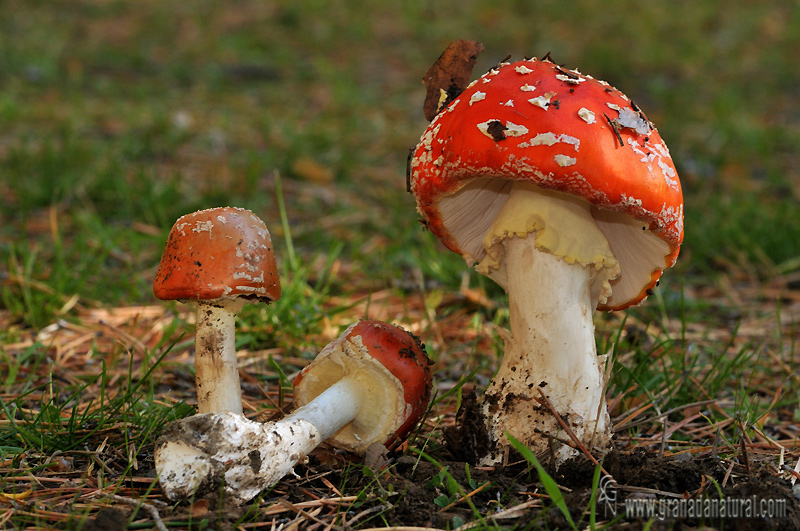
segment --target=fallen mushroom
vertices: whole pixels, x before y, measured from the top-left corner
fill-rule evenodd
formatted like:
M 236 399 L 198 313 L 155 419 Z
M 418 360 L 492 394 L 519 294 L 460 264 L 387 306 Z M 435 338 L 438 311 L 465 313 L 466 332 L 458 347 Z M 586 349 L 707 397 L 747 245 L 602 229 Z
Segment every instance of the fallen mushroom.
M 666 144 L 638 107 L 619 90 L 591 77 L 536 58 L 498 66 L 473 83 L 433 119 L 413 152 L 410 182 L 424 223 L 450 250 L 462 254 L 467 262 L 505 288 L 509 298 L 510 328 L 502 364 L 486 391 L 481 408 L 490 440 L 481 460 L 485 464 L 498 462 L 509 445 L 505 432 L 541 453 L 558 446 L 560 460 L 575 452 L 553 438 L 569 439 L 552 410 L 564 421 L 583 446 L 603 450 L 609 446 L 611 432 L 604 394 L 606 356 L 597 356 L 592 315 L 595 310 L 619 310 L 641 302 L 652 292 L 663 270 L 675 264 L 683 237 L 683 204 L 681 186 Z
M 372 444 L 381 443 L 388 447 L 405 439 L 424 415 L 431 393 L 430 362 L 421 343 L 413 336 L 399 327 L 378 321 L 362 321 L 351 326 L 337 339 L 325 347 L 313 362 L 301 371 L 295 380 L 295 402 L 300 408 L 281 420 L 263 424 L 229 413 L 214 413 L 190 417 L 169 425 L 156 443 L 155 462 L 162 490 L 169 499 L 176 500 L 223 486 L 226 497 L 237 504 L 245 503 L 289 473 L 298 462 L 323 442 L 363 455 Z
M 198 409 L 200 413 L 223 412 L 242 414 L 241 392 L 235 346 L 235 318 L 247 302 L 270 302 L 280 299 L 281 291 L 276 262 L 269 233 L 263 221 L 250 211 L 240 208 L 226 207 L 199 211 L 180 217 L 171 229 L 154 282 L 154 295 L 161 300 L 178 300 L 196 305 L 196 337 L 195 362 Z

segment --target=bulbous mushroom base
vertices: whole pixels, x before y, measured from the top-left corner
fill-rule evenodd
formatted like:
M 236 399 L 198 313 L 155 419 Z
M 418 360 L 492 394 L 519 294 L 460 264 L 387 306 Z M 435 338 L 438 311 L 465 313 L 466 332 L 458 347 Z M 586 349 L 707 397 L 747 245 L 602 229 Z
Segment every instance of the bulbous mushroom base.
M 504 462 L 507 451 L 512 449 L 506 434 L 510 434 L 540 458 L 554 459 L 556 466 L 580 453 L 578 448 L 580 444 L 593 454 L 604 453 L 609 449 L 611 436 L 609 419 L 605 411 L 600 412 L 599 419 L 586 419 L 571 408 L 560 410 L 551 404 L 553 411 L 549 406 L 513 394 L 500 398 L 495 395 L 486 396 L 481 409 L 490 443 L 490 452 L 479 459 L 479 464 L 489 466 Z M 514 421 L 508 422 L 505 418 L 506 414 L 511 419 L 525 418 L 523 427 Z M 560 416 L 571 432 L 569 434 L 554 415 Z
M 231 413 L 213 413 L 194 416 L 169 424 L 156 444 L 155 463 L 160 485 L 165 496 L 171 500 L 179 500 L 213 491 L 222 486 L 226 500 L 241 505 L 256 496 L 260 491 L 273 485 L 292 470 L 296 463 L 322 442 L 315 427 L 307 421 L 300 419 L 270 423 L 259 423 Z

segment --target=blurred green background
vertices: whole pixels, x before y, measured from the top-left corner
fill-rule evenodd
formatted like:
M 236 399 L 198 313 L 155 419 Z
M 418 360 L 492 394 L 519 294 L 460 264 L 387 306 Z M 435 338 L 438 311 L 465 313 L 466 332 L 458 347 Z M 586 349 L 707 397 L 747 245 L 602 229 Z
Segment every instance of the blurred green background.
M 181 214 L 222 204 L 251 208 L 267 222 L 284 264 L 290 255 L 279 215 L 275 175 L 280 174 L 297 264 L 305 264 L 306 283 L 318 287 L 333 258 L 340 260 L 335 275 L 324 279 L 327 290 L 404 288 L 417 282 L 457 290 L 465 268 L 460 258 L 444 250 L 418 223 L 413 199 L 405 190 L 405 160 L 424 128 L 422 75 L 452 39 L 472 39 L 485 44 L 475 77 L 510 54 L 513 59 L 550 52 L 556 62 L 606 80 L 633 98 L 655 123 L 670 148 L 684 186 L 687 237 L 676 271 L 664 277 L 668 287 L 704 285 L 721 276 L 800 282 L 800 149 L 800 9 L 796 1 L 515 1 L 473 0 L 426 2 L 331 1 L 35 1 L 0 1 L 0 276 L 3 306 L 17 325 L 36 328 L 72 312 L 76 305 L 152 304 L 150 285 L 169 228 Z M 680 289 L 665 290 L 676 300 Z

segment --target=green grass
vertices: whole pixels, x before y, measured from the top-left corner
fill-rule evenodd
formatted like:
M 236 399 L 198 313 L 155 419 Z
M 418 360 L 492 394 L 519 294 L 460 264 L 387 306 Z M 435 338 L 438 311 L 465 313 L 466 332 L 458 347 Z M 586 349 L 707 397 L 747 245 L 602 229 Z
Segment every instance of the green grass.
M 676 268 L 666 273 L 655 298 L 621 316 L 598 316 L 598 350 L 615 354 L 612 388 L 623 394 L 620 415 L 652 402 L 651 415 L 714 398 L 721 407 L 707 412 L 709 425 L 735 419 L 721 434 L 735 444 L 768 412 L 778 424 L 799 412 L 795 359 L 798 334 L 796 296 L 800 269 L 800 120 L 796 108 L 796 50 L 800 45 L 800 12 L 794 2 L 577 2 L 469 0 L 465 2 L 233 2 L 28 2 L 9 0 L 0 9 L 0 418 L 0 461 L 8 457 L 37 474 L 56 450 L 70 454 L 78 467 L 99 467 L 89 455 L 107 438 L 126 452 L 136 450 L 144 463 L 165 420 L 190 414 L 183 379 L 191 382 L 191 325 L 181 304 L 155 301 L 150 287 L 169 228 L 179 216 L 201 208 L 232 205 L 253 209 L 270 227 L 282 274 L 283 298 L 272 306 L 250 305 L 241 314 L 237 339 L 255 373 L 250 394 L 266 416 L 280 402 L 289 377 L 344 325 L 390 303 L 391 318 L 408 324 L 435 314 L 422 328 L 443 381 L 461 387 L 461 376 L 475 370 L 474 385 L 484 386 L 503 348 L 490 326 L 508 324 L 505 297 L 496 285 L 466 269 L 461 258 L 445 250 L 418 222 L 413 198 L 405 191 L 405 159 L 424 129 L 422 75 L 450 40 L 467 37 L 486 44 L 476 74 L 512 53 L 514 58 L 551 52 L 556 61 L 609 81 L 633 98 L 649 115 L 670 147 L 684 186 L 686 239 Z M 109 324 L 90 312 L 137 305 L 165 307 L 164 320 Z M 50 525 L 28 515 L 9 520 L 15 530 Z M 130 465 L 109 463 L 116 483 L 133 476 Z M 464 297 L 464 286 L 488 297 L 489 304 L 475 304 Z M 445 393 L 436 407 L 454 408 L 460 393 Z M 82 501 L 73 507 L 75 519 L 97 511 Z M 443 496 L 464 495 L 442 476 Z M 437 427 L 425 452 L 440 450 Z M 448 323 L 459 323 L 461 335 L 448 337 Z M 143 347 L 111 329 L 144 338 Z M 379 489 L 377 480 L 365 488 L 365 500 Z M 358 525 L 383 521 L 377 513 Z M 268 394 L 280 382 L 280 396 Z M 71 336 L 56 341 L 53 331 Z
M 152 360 L 152 365 L 144 368 L 144 374 L 135 375 L 131 371 L 121 387 L 109 392 L 108 381 L 111 377 L 105 366 L 101 365 L 99 374 L 79 378 L 70 385 L 60 385 L 56 377 L 51 373 L 49 379 L 22 392 L 10 403 L 0 402 L 0 406 L 9 421 L 10 429 L 4 432 L 2 436 L 11 437 L 1 442 L 10 444 L 15 442 L 22 443 L 22 447 L 47 455 L 57 451 L 66 452 L 78 448 L 83 448 L 87 441 L 95 440 L 100 432 L 108 431 L 120 424 L 134 426 L 137 432 L 134 438 L 129 431 L 121 431 L 127 442 L 140 445 L 161 430 L 160 426 L 165 422 L 186 416 L 192 409 L 182 403 L 166 408 L 153 406 L 154 384 L 151 378 L 152 371 L 169 352 L 166 348 L 159 358 Z M 82 403 L 81 398 L 91 389 L 97 396 L 96 400 Z M 32 415 L 26 409 L 36 411 Z
M 591 5 L 565 12 L 552 2 L 533 7 L 522 2 L 500 10 L 487 2 L 462 7 L 463 20 L 448 18 L 446 4 L 340 8 L 245 6 L 225 23 L 210 4 L 194 13 L 169 3 L 134 12 L 122 4 L 82 4 L 75 10 L 58 3 L 20 8 L 2 18 L 4 62 L 2 214 L 3 262 L 10 269 L 16 241 L 26 240 L 42 266 L 27 273 L 59 293 L 96 298 L 86 278 L 100 273 L 106 264 L 130 281 L 107 290 L 108 279 L 96 283 L 105 303 L 147 301 L 146 284 L 161 238 L 136 232 L 135 223 L 166 230 L 176 217 L 195 209 L 231 202 L 257 210 L 274 228 L 278 223 L 272 176 L 275 169 L 298 184 L 290 209 L 299 251 L 305 256 L 327 252 L 344 242 L 344 255 L 358 264 L 365 274 L 387 284 L 420 268 L 426 278 L 453 287 L 459 280 L 459 258 L 448 256 L 414 223 L 413 200 L 402 193 L 403 159 L 423 128 L 419 77 L 447 40 L 463 35 L 483 40 L 488 47 L 477 68 L 492 64 L 499 56 L 552 53 L 559 60 L 610 80 L 643 104 L 672 148 L 686 189 L 687 243 L 679 268 L 712 275 L 722 262 L 796 268 L 800 227 L 792 213 L 797 199 L 796 154 L 792 151 L 800 133 L 791 112 L 789 55 L 799 24 L 790 4 L 727 7 L 681 6 L 681 17 L 666 16 L 662 6 L 616 2 L 599 18 Z M 330 170 L 334 181 L 314 184 L 293 173 L 294 161 L 310 159 Z M 62 307 L 53 299 L 41 309 L 22 318 L 40 327 Z M 67 227 L 37 227 L 52 206 Z M 379 252 L 361 252 L 368 237 L 383 237 Z M 71 281 L 48 266 L 69 259 Z M 42 31 L 52 19 L 63 21 L 50 31 Z M 132 256 L 130 264 L 113 263 L 120 256 Z M 62 253 L 41 255 L 40 246 Z

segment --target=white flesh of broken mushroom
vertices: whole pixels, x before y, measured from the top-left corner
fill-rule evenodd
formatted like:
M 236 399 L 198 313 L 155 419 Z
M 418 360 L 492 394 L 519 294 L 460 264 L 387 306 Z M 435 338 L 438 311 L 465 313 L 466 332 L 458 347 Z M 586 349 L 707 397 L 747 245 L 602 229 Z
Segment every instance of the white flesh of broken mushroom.
M 163 493 L 168 499 L 177 500 L 191 497 L 200 489 L 211 489 L 224 482 L 225 493 L 233 503 L 241 504 L 251 499 L 263 489 L 275 483 L 291 471 L 297 462 L 318 444 L 316 429 L 307 421 L 286 422 L 262 424 L 231 413 L 214 413 L 188 418 L 178 426 L 186 431 L 185 436 L 173 429 L 168 440 L 158 445 L 155 457 L 155 463 Z

